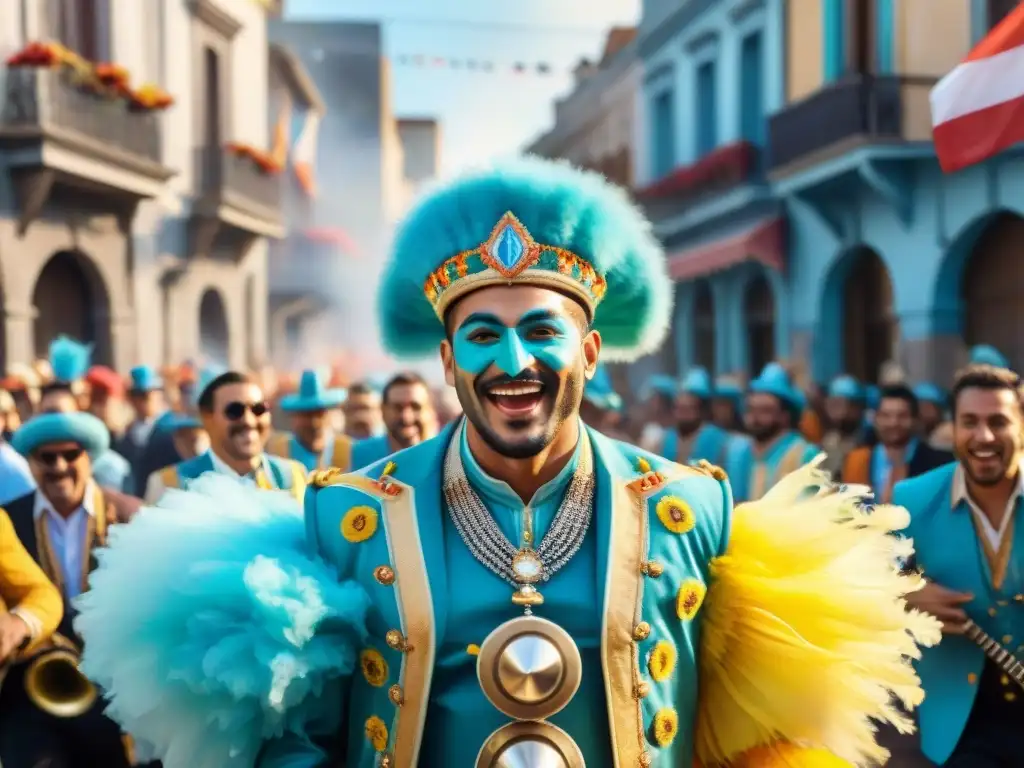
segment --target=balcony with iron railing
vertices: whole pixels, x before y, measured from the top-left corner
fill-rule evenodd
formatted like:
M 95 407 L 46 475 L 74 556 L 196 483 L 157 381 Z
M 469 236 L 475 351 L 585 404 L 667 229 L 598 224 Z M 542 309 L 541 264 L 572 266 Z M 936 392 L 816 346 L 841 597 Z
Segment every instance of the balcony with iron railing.
M 161 111 L 135 109 L 126 99 L 105 97 L 76 83 L 72 71 L 66 68 L 8 67 L 5 71 L 4 101 L 0 113 L 0 148 L 9 167 L 20 169 L 46 168 L 60 172 L 62 180 L 89 182 L 90 188 L 138 198 L 158 196 L 164 182 L 175 173 L 162 165 Z M 61 152 L 50 152 L 51 147 Z
M 769 119 L 768 160 L 770 172 L 820 161 L 864 144 L 895 144 L 927 138 L 929 130 L 927 107 L 927 94 L 935 79 L 894 76 L 852 75 L 822 88 L 801 101 L 790 104 Z

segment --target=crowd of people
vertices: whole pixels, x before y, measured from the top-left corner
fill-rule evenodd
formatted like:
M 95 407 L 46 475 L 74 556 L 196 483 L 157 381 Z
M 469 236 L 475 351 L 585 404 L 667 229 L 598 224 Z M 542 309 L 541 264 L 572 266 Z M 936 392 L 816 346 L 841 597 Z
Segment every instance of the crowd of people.
M 470 176 L 432 194 L 405 226 L 384 281 L 383 338 L 390 354 L 407 357 L 437 350 L 458 405 L 415 373 L 394 374 L 382 387 L 342 382 L 311 368 L 285 389 L 258 373 L 213 367 L 133 368 L 127 377 L 91 363 L 89 346 L 64 336 L 52 341 L 49 359 L 7 377 L 0 392 L 0 767 L 113 768 L 161 760 L 166 767 L 456 766 L 548 765 L 545 749 L 566 765 L 837 766 L 891 764 L 987 767 L 1019 765 L 1012 726 L 1021 703 L 1024 571 L 1012 546 L 1024 448 L 1020 379 L 994 349 L 977 347 L 950 392 L 892 377 L 878 387 L 840 375 L 819 392 L 802 390 L 787 365 L 772 362 L 745 384 L 695 368 L 680 379 L 655 375 L 639 393 L 629 418 L 601 358 L 628 360 L 656 347 L 672 308 L 663 295 L 663 258 L 635 210 L 587 174 L 531 161 L 494 175 Z M 528 639 L 552 651 L 515 656 Z M 559 658 L 558 674 L 531 666 Z

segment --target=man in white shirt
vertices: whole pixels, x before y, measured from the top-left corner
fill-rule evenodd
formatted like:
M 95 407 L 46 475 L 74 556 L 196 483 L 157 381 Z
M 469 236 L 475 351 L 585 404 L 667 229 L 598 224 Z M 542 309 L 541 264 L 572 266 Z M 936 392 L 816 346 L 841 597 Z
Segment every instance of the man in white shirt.
M 106 543 L 109 526 L 127 521 L 129 514 L 93 481 L 92 459 L 109 449 L 109 432 L 103 422 L 87 412 L 48 413 L 30 419 L 13 436 L 11 446 L 26 459 L 38 488 L 4 506 L 19 541 L 60 592 L 64 602 L 64 616 L 57 633 L 78 645 L 73 623 L 76 613 L 72 601 L 86 589 L 89 573 L 96 565 L 96 551 Z M 103 714 L 104 703 L 100 697 L 90 709 L 78 717 L 59 718 L 36 708 L 24 692 L 24 669 L 15 666 L 0 695 L 3 712 L 22 716 L 27 727 L 6 737 L 18 742 L 0 744 L 0 758 L 12 765 L 77 765 L 125 767 L 129 765 L 118 727 Z

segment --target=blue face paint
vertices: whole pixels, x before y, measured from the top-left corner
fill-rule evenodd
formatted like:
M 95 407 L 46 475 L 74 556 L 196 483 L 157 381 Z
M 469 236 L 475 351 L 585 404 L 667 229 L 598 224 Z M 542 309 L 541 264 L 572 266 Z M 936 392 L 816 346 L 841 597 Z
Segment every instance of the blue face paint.
M 577 324 L 568 319 L 545 310 L 535 310 L 522 316 L 514 327 L 505 326 L 495 315 L 476 313 L 469 316 L 457 330 L 453 340 L 453 353 L 456 366 L 476 377 L 492 365 L 511 377 L 516 377 L 536 361 L 556 372 L 566 370 L 580 354 L 580 336 Z

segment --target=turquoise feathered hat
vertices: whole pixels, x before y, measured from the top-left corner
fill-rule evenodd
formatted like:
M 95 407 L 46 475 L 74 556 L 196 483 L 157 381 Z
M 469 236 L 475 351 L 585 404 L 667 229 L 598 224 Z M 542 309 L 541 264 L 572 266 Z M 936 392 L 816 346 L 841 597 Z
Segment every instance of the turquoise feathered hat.
M 1001 368 L 1010 368 L 1009 362 L 1005 356 L 994 347 L 990 345 L 976 345 L 970 350 L 969 361 L 972 364 L 988 365 Z
M 48 413 L 35 416 L 24 423 L 12 436 L 10 444 L 20 455 L 27 456 L 41 446 L 49 443 L 70 442 L 77 443 L 93 457 L 98 456 L 108 450 L 110 445 L 110 432 L 102 421 L 91 414 L 84 412 L 73 412 L 69 413 Z
M 714 390 L 712 380 L 707 370 L 702 367 L 696 367 L 691 369 L 684 378 L 680 388 L 680 392 L 696 396 L 702 400 L 706 400 L 711 398 Z
M 603 365 L 599 364 L 592 379 L 588 381 L 584 389 L 583 397 L 594 406 L 603 410 L 609 410 L 620 411 L 623 406 L 622 398 L 615 390 L 609 373 Z
M 641 400 L 647 400 L 656 395 L 660 395 L 667 398 L 675 398 L 679 391 L 679 384 L 676 379 L 669 375 L 665 374 L 654 374 L 647 379 L 641 394 Z
M 793 411 L 802 412 L 806 406 L 806 397 L 793 383 L 788 373 L 783 366 L 777 363 L 769 363 L 749 385 L 750 392 L 774 395 Z
M 828 388 L 828 396 L 831 397 L 845 399 L 860 403 L 863 403 L 865 399 L 865 390 L 857 379 L 852 376 L 844 374 L 833 379 Z
M 415 357 L 433 353 L 444 336 L 443 319 L 446 309 L 473 289 L 494 285 L 525 284 L 545 286 L 571 295 L 591 311 L 594 328 L 602 334 L 605 359 L 628 361 L 658 349 L 669 326 L 673 285 L 667 274 L 664 255 L 646 220 L 622 190 L 610 184 L 599 174 L 577 170 L 564 163 L 525 157 L 484 170 L 469 173 L 435 190 L 419 203 L 400 228 L 380 285 L 379 306 L 384 346 L 397 357 Z
M 280 402 L 281 409 L 288 412 L 298 412 L 319 411 L 337 408 L 344 402 L 346 395 L 345 389 L 330 389 L 326 386 L 327 376 L 324 372 L 313 370 L 306 370 L 301 373 L 298 391 L 283 397 Z
M 933 383 L 929 382 L 922 382 L 917 384 L 913 388 L 913 393 L 919 402 L 929 402 L 944 408 L 948 406 L 948 396 L 944 390 Z
M 91 364 L 92 344 L 83 344 L 65 335 L 60 335 L 49 344 L 49 361 L 55 381 L 70 383 L 78 381 L 85 377 Z
M 164 385 L 162 378 L 152 366 L 144 365 L 134 367 L 130 371 L 130 392 L 142 393 L 154 391 L 162 389 Z

